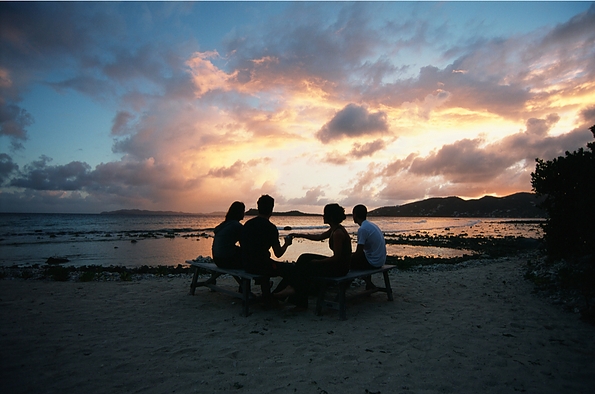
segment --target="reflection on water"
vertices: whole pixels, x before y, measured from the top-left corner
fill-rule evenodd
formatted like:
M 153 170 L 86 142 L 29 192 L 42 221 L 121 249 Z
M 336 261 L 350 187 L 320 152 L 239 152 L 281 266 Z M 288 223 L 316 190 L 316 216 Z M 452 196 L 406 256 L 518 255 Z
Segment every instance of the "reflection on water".
M 224 218 L 220 217 L 180 216 L 168 217 L 126 217 L 95 215 L 24 215 L 0 214 L 0 266 L 44 264 L 49 257 L 59 256 L 68 258 L 68 265 L 80 266 L 85 265 L 121 265 L 131 267 L 146 265 L 150 266 L 183 264 L 185 260 L 211 255 L 212 229 Z M 371 218 L 385 233 L 387 239 L 406 235 L 435 236 L 493 237 L 514 237 L 541 238 L 542 232 L 539 221 L 531 220 L 459 218 L 380 218 Z M 273 217 L 272 220 L 280 230 L 280 235 L 284 236 L 290 232 L 319 233 L 327 228 L 320 216 L 303 217 Z M 400 256 L 456 257 L 472 252 L 440 247 L 402 245 L 389 244 L 387 248 L 389 255 Z M 295 261 L 300 254 L 307 252 L 330 255 L 327 241 L 321 243 L 296 238 L 280 261 Z M 343 223 L 352 236 L 354 251 L 358 226 L 349 219 Z M 288 225 L 292 230 L 285 230 Z

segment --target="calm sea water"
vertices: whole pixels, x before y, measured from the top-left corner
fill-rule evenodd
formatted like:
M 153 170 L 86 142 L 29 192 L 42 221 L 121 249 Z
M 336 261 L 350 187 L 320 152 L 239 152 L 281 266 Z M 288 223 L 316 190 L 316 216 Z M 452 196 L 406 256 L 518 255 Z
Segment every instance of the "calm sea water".
M 201 255 L 210 257 L 213 234 L 213 228 L 223 220 L 223 216 L 133 216 L 66 214 L 0 214 L 0 266 L 44 264 L 49 257 L 63 257 L 70 261 L 64 265 L 82 266 L 89 265 L 137 267 L 143 265 L 177 265 Z M 519 236 L 530 238 L 539 238 L 543 235 L 538 222 L 519 219 L 437 218 L 412 218 L 374 217 L 369 219 L 378 224 L 387 237 L 410 234 L 431 235 L 457 235 L 494 237 Z M 273 217 L 271 221 L 279 228 L 281 237 L 290 232 L 286 227 L 291 227 L 291 232 L 321 232 L 328 228 L 320 216 L 302 217 Z M 398 256 L 420 256 L 451 257 L 461 255 L 462 251 L 445 248 L 398 245 L 388 245 L 388 254 Z M 311 252 L 329 255 L 328 243 L 297 239 L 280 260 L 294 261 L 301 253 Z M 349 217 L 344 225 L 351 234 L 355 246 L 357 226 Z

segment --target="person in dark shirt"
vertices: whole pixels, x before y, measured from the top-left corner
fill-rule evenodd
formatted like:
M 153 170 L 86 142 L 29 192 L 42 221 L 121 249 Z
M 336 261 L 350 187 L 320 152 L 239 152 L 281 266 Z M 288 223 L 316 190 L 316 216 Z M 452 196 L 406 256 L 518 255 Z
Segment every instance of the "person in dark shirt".
M 247 272 L 257 274 L 274 277 L 275 276 L 284 276 L 292 264 L 275 261 L 271 257 L 270 249 L 272 248 L 276 258 L 281 258 L 292 242 L 290 237 L 286 237 L 282 247 L 279 240 L 279 233 L 277 227 L 269 220 L 272 215 L 274 204 L 274 199 L 268 195 L 262 195 L 257 202 L 258 208 L 258 215 L 245 223 L 243 227 L 240 242 L 243 266 Z
M 215 235 L 212 247 L 212 254 L 214 263 L 219 267 L 229 269 L 233 269 L 242 268 L 241 250 L 237 244 L 240 240 L 243 225 L 239 222 L 244 218 L 245 208 L 244 203 L 235 200 L 231 205 L 226 215 L 225 220 L 217 226 L 214 230 Z
M 348 273 L 352 249 L 350 235 L 341 224 L 346 217 L 344 208 L 335 203 L 326 205 L 324 209 L 324 223 L 329 225 L 329 229 L 320 234 L 308 234 L 294 233 L 289 236 L 304 238 L 309 240 L 318 241 L 329 239 L 329 248 L 334 252 L 331 257 L 309 253 L 305 253 L 299 256 L 294 268 L 285 279 L 290 284 L 282 290 L 274 293 L 276 298 L 283 299 L 289 297 L 296 306 L 295 311 L 306 310 L 308 305 L 308 290 L 312 282 L 312 276 L 342 276 Z

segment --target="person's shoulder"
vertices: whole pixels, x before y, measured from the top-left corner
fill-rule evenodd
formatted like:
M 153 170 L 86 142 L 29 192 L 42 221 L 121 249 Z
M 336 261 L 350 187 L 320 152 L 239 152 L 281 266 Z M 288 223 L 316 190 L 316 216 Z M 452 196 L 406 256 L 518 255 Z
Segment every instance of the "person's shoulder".
M 255 219 L 259 218 L 256 216 L 254 217 L 249 219 L 245 222 L 244 227 L 249 227 L 257 224 L 259 222 Z

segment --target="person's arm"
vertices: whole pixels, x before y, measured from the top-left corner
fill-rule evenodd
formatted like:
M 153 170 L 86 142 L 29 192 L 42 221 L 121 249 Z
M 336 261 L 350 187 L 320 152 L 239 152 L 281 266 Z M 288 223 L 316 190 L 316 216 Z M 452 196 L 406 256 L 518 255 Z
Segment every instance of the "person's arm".
M 320 234 L 308 234 L 296 233 L 292 233 L 289 235 L 295 238 L 302 238 L 314 241 L 321 241 L 329 238 L 330 236 L 331 231 L 329 228 L 328 230 Z
M 275 255 L 278 258 L 282 257 L 283 255 L 287 249 L 292 243 L 292 237 L 285 237 L 284 239 L 285 241 L 283 246 L 281 246 L 279 242 L 273 244 L 272 248 Z

